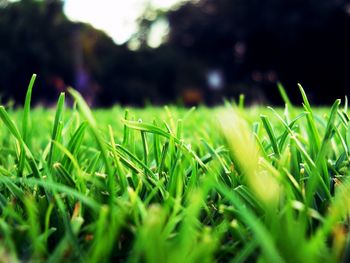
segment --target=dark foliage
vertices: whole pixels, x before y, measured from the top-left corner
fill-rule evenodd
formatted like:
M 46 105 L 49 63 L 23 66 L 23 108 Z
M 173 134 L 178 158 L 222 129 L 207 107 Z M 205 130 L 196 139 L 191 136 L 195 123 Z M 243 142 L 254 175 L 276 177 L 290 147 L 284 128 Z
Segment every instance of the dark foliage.
M 62 1 L 56 0 L 45 1 L 25 0 L 14 2 L 0 0 L 0 91 L 3 101 L 12 98 L 18 103 L 22 103 L 28 80 L 33 71 L 39 75 L 37 89 L 35 98 L 36 102 L 50 103 L 58 94 L 69 86 L 73 86 L 79 90 L 91 104 L 106 106 L 117 103 L 142 105 L 146 100 L 155 103 L 173 102 L 180 97 L 188 104 L 204 102 L 215 103 L 220 101 L 222 96 L 235 97 L 244 92 L 252 102 L 260 102 L 281 103 L 276 87 L 276 81 L 282 81 L 293 100 L 297 100 L 296 83 L 302 83 L 315 103 L 328 103 L 346 94 L 349 84 L 350 60 L 350 2 L 343 0 L 283 0 L 205 0 L 189 2 L 170 12 L 159 12 L 156 20 L 148 20 L 146 15 L 140 19 L 140 32 L 134 36 L 141 42 L 141 48 L 136 51 L 128 50 L 127 44 L 118 46 L 107 35 L 87 24 L 69 21 L 64 15 Z M 147 37 L 153 24 L 158 19 L 166 19 L 169 23 L 170 32 L 166 42 L 158 48 L 152 49 L 147 46 Z M 214 72 L 221 78 L 220 89 L 211 90 L 207 78 Z
M 330 103 L 334 97 L 340 97 L 345 95 L 349 86 L 350 59 L 350 17 L 349 13 L 350 5 L 346 0 L 304 0 L 300 1 L 290 0 L 279 1 L 273 0 L 203 0 L 196 3 L 188 3 L 175 11 L 169 12 L 166 16 L 170 24 L 170 36 L 167 44 L 179 52 L 198 61 L 207 68 L 219 67 L 225 72 L 226 86 L 226 95 L 233 94 L 237 91 L 237 84 L 247 88 L 246 93 L 251 94 L 250 90 L 258 87 L 263 90 L 264 97 L 273 102 L 278 103 L 279 101 L 275 86 L 277 79 L 286 85 L 289 93 L 294 97 L 298 94 L 296 83 L 301 82 L 311 94 L 314 101 L 320 103 Z

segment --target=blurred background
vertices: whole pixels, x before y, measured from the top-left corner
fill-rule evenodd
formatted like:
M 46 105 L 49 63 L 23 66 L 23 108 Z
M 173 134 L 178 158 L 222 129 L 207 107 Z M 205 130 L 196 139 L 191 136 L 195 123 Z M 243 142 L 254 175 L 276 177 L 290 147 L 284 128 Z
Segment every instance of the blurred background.
M 236 98 L 243 92 L 249 103 L 282 104 L 280 96 L 276 87 L 276 82 L 282 82 L 293 101 L 299 101 L 298 82 L 303 85 L 314 104 L 328 104 L 348 93 L 350 85 L 350 1 L 340 0 L 144 0 L 24 0 L 20 1 L 0 0 L 0 95 L 2 103 L 13 101 L 22 104 L 31 74 L 38 73 L 33 101 L 38 105 L 50 106 L 55 102 L 58 94 L 71 86 L 80 91 L 92 106 L 107 107 L 116 103 L 139 106 L 154 104 L 177 103 L 187 105 L 205 104 L 214 105 L 222 102 L 222 98 Z

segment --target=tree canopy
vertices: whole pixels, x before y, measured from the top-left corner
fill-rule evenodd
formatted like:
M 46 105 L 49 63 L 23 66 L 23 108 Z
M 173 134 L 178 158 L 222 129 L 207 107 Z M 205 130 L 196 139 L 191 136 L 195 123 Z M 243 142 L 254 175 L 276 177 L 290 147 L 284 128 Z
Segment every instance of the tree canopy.
M 157 103 L 171 102 L 180 97 L 184 98 L 191 97 L 193 101 L 218 102 L 222 96 L 234 97 L 244 92 L 251 101 L 268 101 L 274 103 L 281 103 L 276 89 L 276 82 L 281 81 L 286 87 L 288 92 L 294 99 L 297 95 L 296 86 L 298 82 L 302 83 L 315 103 L 330 103 L 334 97 L 342 96 L 347 93 L 349 82 L 350 34 L 350 2 L 343 0 L 208 0 L 190 1 L 166 12 L 153 10 L 156 15 L 151 18 L 146 14 L 140 18 L 139 31 L 135 36 L 142 46 L 137 50 L 129 50 L 128 43 L 117 46 L 109 36 L 87 24 L 70 21 L 63 12 L 63 2 L 58 0 L 41 1 L 37 0 L 25 0 L 14 2 L 0 0 L 0 75 L 0 92 L 3 100 L 14 99 L 17 103 L 22 103 L 28 80 L 32 73 L 37 73 L 39 77 L 37 101 L 50 101 L 68 86 L 72 86 L 76 88 L 93 103 L 104 106 L 117 102 L 129 104 L 142 104 L 146 100 Z M 157 48 L 147 47 L 147 39 L 153 26 L 160 18 L 168 22 L 170 32 L 163 44 Z
M 274 0 L 202 0 L 189 2 L 178 9 L 164 14 L 169 22 L 170 32 L 166 45 L 201 65 L 206 70 L 215 67 L 220 68 L 225 72 L 226 84 L 226 94 L 234 93 L 238 89 L 236 84 L 246 87 L 246 91 L 258 88 L 264 91 L 265 98 L 276 102 L 275 92 L 270 92 L 270 88 L 275 88 L 276 81 L 280 81 L 285 84 L 292 96 L 296 95 L 296 85 L 299 81 L 311 92 L 316 102 L 325 103 L 333 99 L 328 96 L 330 88 L 334 96 L 343 96 L 347 92 L 349 81 L 350 35 L 348 34 L 350 30 L 349 1 L 339 0 L 286 0 L 282 1 Z

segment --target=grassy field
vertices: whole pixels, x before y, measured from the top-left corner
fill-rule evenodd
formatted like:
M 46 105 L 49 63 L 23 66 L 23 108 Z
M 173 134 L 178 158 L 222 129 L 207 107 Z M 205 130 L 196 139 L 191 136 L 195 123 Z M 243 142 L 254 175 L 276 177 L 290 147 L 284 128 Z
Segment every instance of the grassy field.
M 24 108 L 15 110 L 0 106 L 0 214 L 0 262 L 119 262 L 350 262 L 349 214 L 350 204 L 350 184 L 349 179 L 350 133 L 347 102 L 336 101 L 332 107 L 312 110 L 302 88 L 303 104 L 293 106 L 282 91 L 287 108 L 275 110 L 263 107 L 244 108 L 243 102 L 212 109 L 201 107 L 194 109 L 170 107 L 125 110 L 119 107 L 108 110 L 90 110 L 78 93 L 73 90 L 69 91 L 76 103 L 72 109 L 65 108 L 65 94 L 59 97 L 56 110 L 29 109 L 34 77 L 29 87 Z

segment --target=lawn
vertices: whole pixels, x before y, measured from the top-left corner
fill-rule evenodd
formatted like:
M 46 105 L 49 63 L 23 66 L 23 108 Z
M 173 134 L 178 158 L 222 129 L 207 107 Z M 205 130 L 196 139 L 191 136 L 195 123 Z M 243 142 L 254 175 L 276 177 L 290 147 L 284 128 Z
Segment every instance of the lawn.
M 350 134 L 347 101 L 337 101 L 329 108 L 312 108 L 301 87 L 303 102 L 293 106 L 281 88 L 281 93 L 286 103 L 286 109 L 274 109 L 260 106 L 245 109 L 243 99 L 238 104 L 227 102 L 225 106 L 215 108 L 149 107 L 143 109 L 115 107 L 107 110 L 91 110 L 75 90 L 59 97 L 56 109 L 30 108 L 30 99 L 35 95 L 34 78 L 29 86 L 24 109 L 0 108 L 0 259 L 4 262 L 123 262 L 350 262 L 349 216 L 350 202 L 349 162 L 350 152 Z M 65 96 L 70 96 L 76 101 L 72 108 L 65 107 Z

